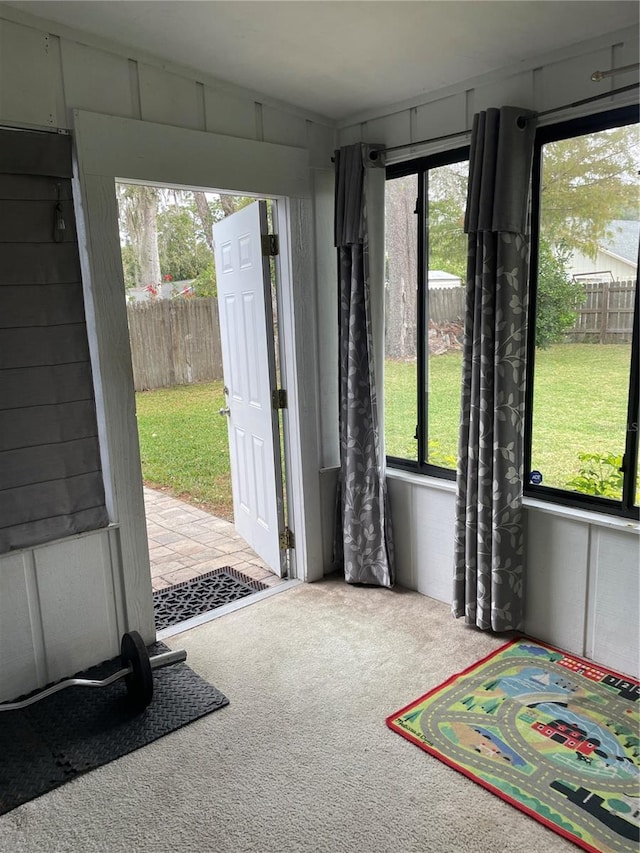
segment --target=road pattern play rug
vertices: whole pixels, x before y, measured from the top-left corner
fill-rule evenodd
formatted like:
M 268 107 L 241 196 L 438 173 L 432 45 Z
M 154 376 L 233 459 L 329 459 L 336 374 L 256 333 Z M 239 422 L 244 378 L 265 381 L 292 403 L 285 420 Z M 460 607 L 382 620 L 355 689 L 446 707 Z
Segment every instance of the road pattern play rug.
M 602 853 L 638 853 L 640 838 L 640 736 L 639 725 L 640 686 L 637 681 L 532 640 L 521 639 L 512 641 L 388 718 L 387 726 L 537 820 L 587 850 Z

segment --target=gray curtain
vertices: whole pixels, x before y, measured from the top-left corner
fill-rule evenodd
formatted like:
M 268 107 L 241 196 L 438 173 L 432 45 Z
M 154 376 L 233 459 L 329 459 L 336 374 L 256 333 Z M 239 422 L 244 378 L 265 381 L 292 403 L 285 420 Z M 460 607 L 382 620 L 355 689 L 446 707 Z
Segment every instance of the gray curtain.
M 522 510 L 524 405 L 528 288 L 528 203 L 535 127 L 532 114 L 517 108 L 506 107 L 482 112 L 474 117 L 465 230 L 469 236 L 461 414 L 457 476 L 453 614 L 482 629 L 500 631 L 523 629 L 525 552 Z
M 0 553 L 34 545 L 108 524 L 103 484 L 71 185 L 72 161 L 69 135 L 2 130 L 0 134 L 0 357 Z
M 340 466 L 337 500 L 337 514 L 334 556 L 335 563 L 343 567 L 346 581 L 391 587 L 394 582 L 393 548 L 391 526 L 379 437 L 371 317 L 370 279 L 366 203 L 365 161 L 371 148 L 360 143 L 340 149 L 335 156 L 336 189 L 335 202 L 335 241 L 339 256 L 339 368 L 340 400 L 339 404 Z

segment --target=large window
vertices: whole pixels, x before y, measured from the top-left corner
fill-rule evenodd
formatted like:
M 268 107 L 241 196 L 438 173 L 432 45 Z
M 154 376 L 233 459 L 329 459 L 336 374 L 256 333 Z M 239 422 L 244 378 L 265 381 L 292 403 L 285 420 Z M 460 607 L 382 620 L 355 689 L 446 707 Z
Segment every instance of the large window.
M 637 273 L 640 224 L 638 185 L 640 149 L 636 107 L 538 129 L 533 178 L 533 225 L 527 421 L 528 441 L 526 464 L 529 494 L 574 505 L 630 516 L 638 515 L 638 312 Z
M 386 304 L 384 401 L 386 454 L 394 465 L 447 477 L 455 477 L 460 405 L 460 387 L 467 245 L 463 227 L 467 188 L 468 148 L 387 168 L 385 212 L 385 274 Z

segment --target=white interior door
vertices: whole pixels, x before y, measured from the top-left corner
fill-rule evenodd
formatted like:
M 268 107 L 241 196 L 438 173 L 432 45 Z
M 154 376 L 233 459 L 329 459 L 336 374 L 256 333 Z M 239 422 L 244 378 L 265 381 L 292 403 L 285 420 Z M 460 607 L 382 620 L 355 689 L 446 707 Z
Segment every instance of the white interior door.
M 235 528 L 250 546 L 279 576 L 283 573 L 284 555 L 279 546 L 279 533 L 284 529 L 278 415 L 272 404 L 272 393 L 276 386 L 276 380 L 269 258 L 262 255 L 262 236 L 267 235 L 267 216 L 266 201 L 251 204 L 213 226 L 215 260 L 229 440 Z

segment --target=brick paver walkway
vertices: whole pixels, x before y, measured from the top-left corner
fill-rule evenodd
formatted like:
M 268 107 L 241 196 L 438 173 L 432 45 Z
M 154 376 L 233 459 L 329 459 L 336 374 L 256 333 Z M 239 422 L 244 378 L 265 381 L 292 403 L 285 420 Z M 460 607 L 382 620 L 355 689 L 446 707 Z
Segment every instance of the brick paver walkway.
M 282 581 L 275 575 L 236 532 L 233 524 L 168 495 L 145 487 L 144 494 L 153 591 L 185 581 L 219 568 L 230 566 L 257 580 L 272 586 Z

